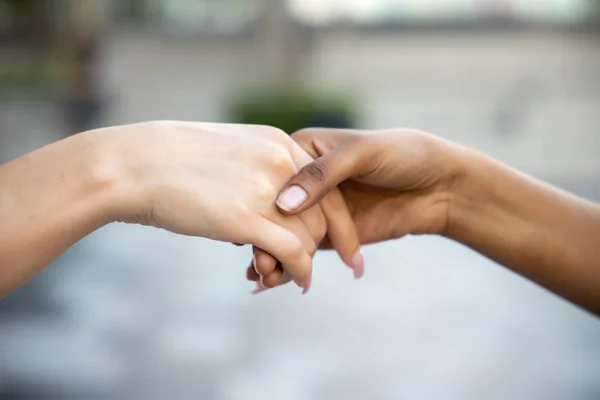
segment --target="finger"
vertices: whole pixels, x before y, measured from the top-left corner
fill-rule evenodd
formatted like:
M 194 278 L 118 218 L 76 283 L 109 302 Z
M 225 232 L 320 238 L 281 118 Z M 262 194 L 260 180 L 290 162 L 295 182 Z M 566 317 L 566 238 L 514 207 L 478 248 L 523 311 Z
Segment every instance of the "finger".
M 266 291 L 271 288 L 278 286 L 282 286 L 288 283 L 292 280 L 290 275 L 284 271 L 282 267 L 278 266 L 276 270 L 271 274 L 281 274 L 277 277 L 271 278 L 266 278 L 274 281 L 278 280 L 276 284 L 271 285 L 270 287 L 262 283 L 260 277 L 256 272 L 252 266 L 247 267 L 247 274 L 248 280 L 252 281 L 256 283 L 256 289 L 251 293 L 256 294 Z
M 257 281 L 256 284 L 256 289 L 252 291 L 252 294 L 255 295 L 268 290 L 260 281 Z
M 365 133 L 362 131 L 345 129 L 323 128 L 307 128 L 293 133 L 290 137 L 306 152 L 314 158 L 317 158 L 327 153 L 339 145 L 344 141 L 351 137 L 363 134 Z M 318 146 L 327 150 L 325 151 L 319 151 Z
M 282 286 L 292 281 L 292 279 L 290 275 L 284 270 L 283 273 L 283 275 L 279 283 L 279 286 Z
M 260 275 L 258 274 L 253 266 L 248 266 L 246 272 L 246 276 L 247 280 L 252 281 L 260 281 Z
M 273 256 L 261 249 L 253 247 L 254 255 L 252 263 L 256 271 L 259 275 L 264 276 L 271 274 L 275 269 L 277 265 L 278 261 Z
M 248 274 L 252 274 L 252 273 L 256 274 L 256 279 L 249 279 L 254 282 L 255 282 L 256 286 L 255 290 L 253 290 L 252 294 L 257 294 L 279 286 L 282 286 L 288 283 L 292 280 L 289 274 L 288 274 L 280 267 L 277 268 L 277 271 L 273 272 L 274 277 L 278 273 L 282 274 L 278 276 L 273 278 L 266 278 L 269 279 L 273 279 L 273 281 L 278 280 L 277 283 L 270 284 L 266 285 L 262 282 L 261 283 L 260 277 L 256 273 L 253 267 L 248 267 Z
M 321 244 L 335 249 L 344 263 L 353 269 L 355 278 L 360 278 L 364 273 L 364 258 L 360 250 L 360 241 L 354 220 L 342 195 L 338 188 L 334 188 L 323 199 L 320 204 L 327 223 L 327 235 Z M 311 128 L 299 131 L 292 136 L 297 145 L 291 149 L 295 161 L 302 166 L 312 162 L 311 158 L 322 157 L 344 141 L 349 141 L 353 138 L 364 137 L 360 131 L 355 131 L 336 129 Z
M 289 274 L 284 271 L 282 266 L 278 263 L 274 271 L 264 277 L 263 279 L 268 279 L 269 282 L 272 282 L 274 280 L 279 279 L 277 285 L 280 286 L 288 283 L 292 280 Z M 247 267 L 246 276 L 247 280 L 255 282 L 261 282 L 261 275 L 258 274 L 254 266 L 252 265 Z M 281 278 L 268 278 L 272 274 L 278 274 Z
M 280 285 L 284 272 L 282 266 L 277 266 L 273 272 L 272 272 L 268 275 L 262 276 L 262 277 L 261 281 L 264 286 L 268 288 L 274 288 Z
M 356 226 L 345 201 L 339 189 L 335 188 L 325 197 L 321 203 L 321 207 L 327 222 L 327 232 L 329 243 L 336 251 L 344 263 L 352 269 L 354 274 L 354 279 L 360 279 L 364 274 L 364 257 L 360 249 L 360 240 Z
M 321 244 L 335 249 L 344 263 L 353 269 L 355 278 L 360 278 L 364 273 L 364 258 L 360 250 L 360 239 L 353 218 L 345 201 L 339 189 L 334 187 L 323 199 L 320 204 L 328 225 L 327 237 Z M 292 136 L 299 146 L 299 152 L 294 152 L 295 159 L 306 164 L 305 158 L 307 153 L 314 158 L 322 157 L 345 140 L 361 136 L 360 131 L 313 128 L 300 131 Z
M 281 286 L 286 284 L 290 282 L 291 281 L 291 277 L 281 269 L 281 271 L 283 275 L 280 279 L 279 283 L 270 287 L 267 286 L 260 281 L 261 280 L 256 281 L 256 287 L 252 294 L 256 294 L 264 292 L 277 286 Z M 276 275 L 277 272 L 272 273 Z
M 290 273 L 295 283 L 306 291 L 309 291 L 312 273 L 312 258 L 303 246 L 301 240 L 291 232 L 284 228 L 266 219 L 261 219 L 257 225 L 256 235 L 252 240 L 252 244 L 264 250 L 273 256 L 282 263 L 285 270 Z
M 278 196 L 276 204 L 285 214 L 297 214 L 315 205 L 325 197 L 329 191 L 337 186 L 342 182 L 359 174 L 365 167 L 361 162 L 364 152 L 358 144 L 358 139 L 345 141 L 326 154 L 306 165 L 287 183 Z M 361 136 L 352 136 L 358 138 Z
M 240 247 L 244 246 L 244 244 L 240 243 L 231 243 L 235 246 Z
M 272 278 L 268 277 L 263 277 L 263 281 L 267 280 L 273 280 L 267 284 L 272 285 L 272 287 L 269 287 L 261 282 L 262 287 L 269 288 L 274 288 L 279 286 L 283 286 L 287 284 L 292 281 L 291 276 L 279 265 L 276 270 L 272 274 L 276 276 Z M 278 282 L 274 285 L 275 280 Z M 278 274 L 281 273 L 281 275 Z

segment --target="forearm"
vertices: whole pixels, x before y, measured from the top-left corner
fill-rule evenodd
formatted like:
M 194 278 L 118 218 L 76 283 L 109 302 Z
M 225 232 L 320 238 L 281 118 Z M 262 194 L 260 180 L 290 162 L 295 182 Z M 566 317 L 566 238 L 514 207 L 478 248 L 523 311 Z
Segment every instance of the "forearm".
M 0 167 L 0 298 L 23 283 L 46 266 L 81 238 L 107 223 L 110 215 L 110 202 L 114 181 L 100 159 L 93 135 L 83 134 L 58 142 L 15 160 Z
M 463 167 L 454 184 L 449 219 L 447 235 L 523 275 L 554 292 L 596 313 L 600 313 L 600 243 L 600 206 L 565 193 L 515 171 L 474 151 L 465 151 L 461 163 Z

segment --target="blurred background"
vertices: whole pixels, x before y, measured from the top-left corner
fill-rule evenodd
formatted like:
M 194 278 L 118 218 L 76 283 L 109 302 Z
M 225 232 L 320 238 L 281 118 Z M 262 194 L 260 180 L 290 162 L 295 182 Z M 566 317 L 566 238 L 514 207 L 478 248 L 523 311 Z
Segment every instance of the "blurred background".
M 171 119 L 275 124 L 288 132 L 309 125 L 364 128 L 416 127 L 476 148 L 531 174 L 599 202 L 600 198 L 600 0 L 0 0 L 0 162 L 6 162 L 41 146 L 93 127 L 148 120 Z M 304 297 L 292 286 L 252 297 L 244 273 L 251 250 L 136 226 L 110 225 L 80 242 L 38 277 L 0 303 L 0 399 L 300 399 L 600 399 L 600 321 L 461 246 L 437 237 L 408 238 L 366 248 L 367 276 L 357 283 L 333 253 L 318 254 L 312 292 Z

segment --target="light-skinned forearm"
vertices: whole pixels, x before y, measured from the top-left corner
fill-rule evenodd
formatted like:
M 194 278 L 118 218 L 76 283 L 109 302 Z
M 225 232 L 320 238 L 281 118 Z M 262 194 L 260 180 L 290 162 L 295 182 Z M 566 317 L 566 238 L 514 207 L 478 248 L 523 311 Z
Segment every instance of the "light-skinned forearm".
M 46 266 L 81 238 L 109 222 L 112 187 L 114 182 L 100 163 L 93 135 L 81 134 L 58 142 L 0 166 L 0 298 L 22 284 Z
M 561 191 L 518 172 L 475 151 L 465 149 L 461 156 L 461 167 L 453 186 L 449 216 L 447 236 L 468 246 L 556 293 L 600 315 L 600 206 Z

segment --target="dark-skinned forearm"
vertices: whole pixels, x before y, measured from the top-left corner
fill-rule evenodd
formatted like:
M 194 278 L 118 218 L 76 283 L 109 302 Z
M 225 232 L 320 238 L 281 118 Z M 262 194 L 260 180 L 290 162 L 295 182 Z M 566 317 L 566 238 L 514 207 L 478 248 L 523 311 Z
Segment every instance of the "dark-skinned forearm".
M 475 151 L 464 150 L 460 158 L 461 166 L 454 182 L 450 202 L 447 236 L 464 244 L 571 301 L 595 313 L 600 315 L 600 206 L 561 191 L 518 172 Z

